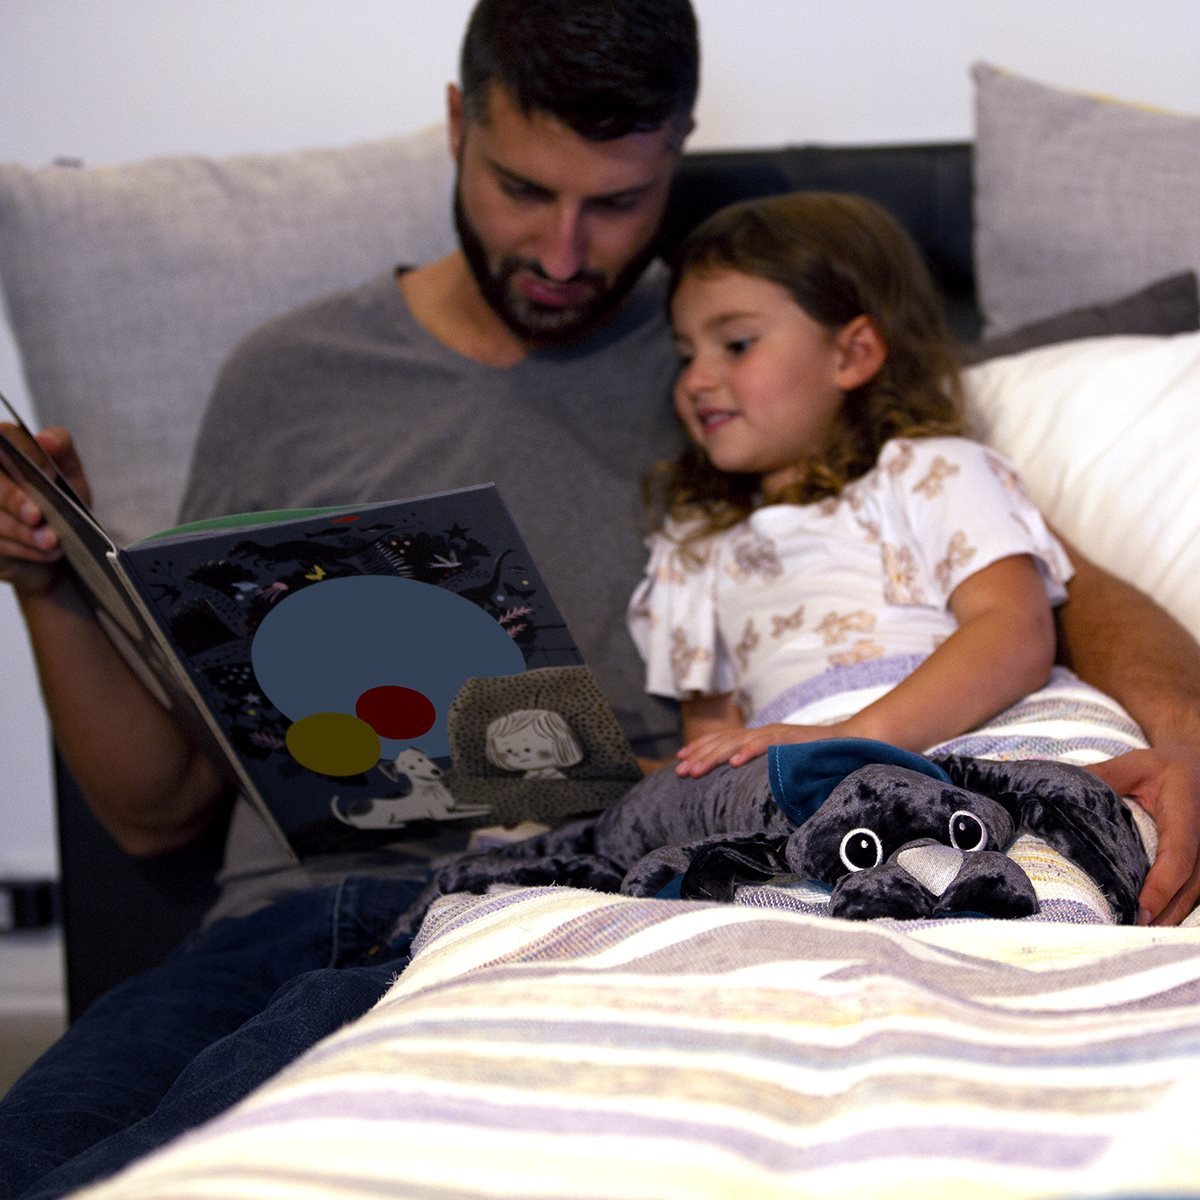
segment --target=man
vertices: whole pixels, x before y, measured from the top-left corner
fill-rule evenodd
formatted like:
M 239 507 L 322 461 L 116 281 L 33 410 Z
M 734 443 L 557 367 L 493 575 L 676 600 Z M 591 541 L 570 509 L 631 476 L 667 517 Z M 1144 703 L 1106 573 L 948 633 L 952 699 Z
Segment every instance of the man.
M 695 22 L 686 0 L 480 0 L 464 40 L 460 89 L 449 90 L 450 144 L 458 165 L 455 211 L 462 248 L 445 259 L 380 279 L 281 319 L 250 337 L 223 370 L 202 430 L 183 515 L 351 501 L 496 480 L 543 563 L 548 582 L 635 744 L 648 756 L 664 754 L 673 718 L 642 695 L 640 670 L 624 633 L 624 603 L 641 570 L 636 481 L 677 435 L 665 396 L 675 367 L 662 316 L 661 280 L 650 262 L 668 187 L 691 122 L 698 63 Z M 0 1106 L 0 1176 L 13 1194 L 54 1195 L 114 1169 L 229 1104 L 324 1034 L 374 1003 L 403 961 L 404 945 L 388 945 L 387 932 L 425 879 L 429 853 L 455 849 L 454 839 L 290 866 L 248 808 L 239 802 L 231 824 L 223 895 L 206 932 L 164 965 L 98 1000 Z M 59 743 L 94 810 L 130 853 L 153 854 L 187 843 L 230 802 L 219 776 L 140 687 L 53 567 L 55 551 L 35 509 L 11 488 L 0 494 L 0 568 L 18 589 Z M 1184 702 L 1192 644 L 1179 630 L 1151 637 L 1163 660 L 1133 691 L 1113 684 L 1125 661 L 1111 653 L 1129 623 L 1151 629 L 1154 619 L 1131 616 L 1103 631 L 1112 611 L 1146 613 L 1147 602 L 1080 563 L 1081 587 L 1072 592 L 1066 638 L 1082 674 L 1124 698 L 1157 741 L 1200 742 Z M 1200 757 L 1129 755 L 1105 768 L 1115 785 L 1142 795 L 1160 820 L 1170 855 L 1142 898 L 1153 916 L 1177 920 L 1195 898 Z M 71 441 L 61 431 L 42 437 L 69 477 L 85 487 Z
M 473 14 L 463 46 L 461 85 L 449 94 L 451 148 L 460 167 L 455 209 L 463 249 L 439 262 L 384 277 L 286 318 L 252 336 L 223 370 L 202 433 L 184 515 L 412 493 L 495 479 L 544 564 L 549 583 L 634 738 L 647 753 L 663 753 L 672 715 L 644 698 L 633 654 L 624 649 L 624 601 L 641 568 L 636 479 L 677 436 L 666 396 L 673 368 L 657 271 L 647 272 L 672 176 L 690 126 L 699 73 L 695 20 L 687 0 L 483 0 Z M 429 855 L 461 847 L 461 838 L 290 865 L 248 807 L 239 802 L 232 820 L 223 898 L 204 933 L 172 959 L 96 1002 L 0 1105 L 0 1195 L 55 1195 L 106 1173 L 228 1104 L 317 1039 L 375 1002 L 402 963 L 403 945 L 387 946 L 387 933 L 425 880 Z M 0 569 L 19 591 L 60 747 L 95 811 L 127 851 L 149 855 L 186 843 L 230 802 L 223 780 L 127 670 L 58 570 L 38 514 L 9 488 L 0 497 Z M 77 486 L 87 486 L 69 440 L 61 431 L 42 440 Z M 613 612 L 591 616 L 601 595 Z

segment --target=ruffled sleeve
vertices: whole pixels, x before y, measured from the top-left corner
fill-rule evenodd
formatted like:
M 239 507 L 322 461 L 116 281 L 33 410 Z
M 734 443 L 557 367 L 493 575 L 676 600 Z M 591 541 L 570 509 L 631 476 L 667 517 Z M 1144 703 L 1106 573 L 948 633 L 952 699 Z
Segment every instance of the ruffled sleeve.
M 716 566 L 720 551 L 715 539 L 692 544 L 685 553 L 676 539 L 678 527 L 669 526 L 665 532 L 653 534 L 647 541 L 650 554 L 645 576 L 632 597 L 627 613 L 628 628 L 646 665 L 646 690 L 650 693 L 682 700 L 701 695 L 723 694 L 733 690 L 734 679 L 717 627 L 715 596 Z
M 1029 554 L 1038 566 L 1050 605 L 1059 605 L 1066 599 L 1065 585 L 1073 573 L 1068 556 L 1029 497 L 1012 462 L 983 444 L 960 438 L 898 440 L 888 444 L 880 458 L 880 478 L 893 489 L 897 525 L 880 530 L 892 602 L 945 604 L 956 587 L 965 579 L 1004 557 Z

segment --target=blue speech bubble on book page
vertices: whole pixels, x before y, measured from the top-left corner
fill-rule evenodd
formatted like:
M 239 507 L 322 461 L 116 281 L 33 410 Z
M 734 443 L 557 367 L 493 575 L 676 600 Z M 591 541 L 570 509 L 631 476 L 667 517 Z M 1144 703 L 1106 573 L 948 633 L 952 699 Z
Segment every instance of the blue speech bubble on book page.
M 434 714 L 426 731 L 408 740 L 380 735 L 381 757 L 391 758 L 410 745 L 416 745 L 433 759 L 450 754 L 446 718 L 451 701 L 467 678 L 516 674 L 525 670 L 524 654 L 501 625 L 479 606 L 444 588 L 394 576 L 359 576 L 321 580 L 282 600 L 262 621 L 251 644 L 252 667 L 263 694 L 293 723 L 324 713 L 355 715 L 365 693 L 394 697 L 400 688 L 426 699 Z

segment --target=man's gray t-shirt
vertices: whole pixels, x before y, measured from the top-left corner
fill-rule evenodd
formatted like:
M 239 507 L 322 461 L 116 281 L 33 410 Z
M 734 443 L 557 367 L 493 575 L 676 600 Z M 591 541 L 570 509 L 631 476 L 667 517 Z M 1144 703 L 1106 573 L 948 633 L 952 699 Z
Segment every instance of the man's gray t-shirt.
M 676 364 L 665 322 L 663 272 L 656 267 L 649 272 L 613 320 L 583 344 L 533 353 L 511 368 L 492 368 L 449 350 L 414 321 L 392 273 L 278 319 L 252 334 L 231 356 L 220 376 L 202 426 L 180 518 L 189 520 L 235 512 L 395 499 L 485 482 L 496 482 L 593 672 L 640 754 L 665 754 L 676 731 L 674 712 L 645 694 L 642 666 L 625 627 L 625 607 L 646 563 L 640 483 L 653 462 L 676 451 L 680 436 L 668 397 Z M 290 865 L 273 838 L 244 802 L 234 814 L 218 913 L 245 911 L 291 889 L 355 873 L 396 873 L 405 859 L 384 852 Z M 434 851 L 452 850 L 462 836 L 451 832 Z

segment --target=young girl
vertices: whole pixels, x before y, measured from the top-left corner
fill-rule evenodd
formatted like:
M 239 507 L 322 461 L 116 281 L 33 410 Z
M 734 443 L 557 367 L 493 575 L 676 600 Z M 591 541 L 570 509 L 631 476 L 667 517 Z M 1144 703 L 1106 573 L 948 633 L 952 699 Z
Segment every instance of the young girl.
M 680 248 L 671 285 L 671 315 L 681 366 L 673 399 L 692 446 L 657 476 L 657 502 L 666 519 L 652 539 L 649 568 L 630 605 L 630 627 L 647 665 L 647 689 L 682 701 L 684 743 L 675 770 L 698 777 L 720 763 L 743 764 L 773 744 L 842 736 L 867 737 L 920 752 L 972 728 L 1047 682 L 1056 651 L 1052 607 L 1064 601 L 1070 561 L 1028 499 L 1012 466 L 993 451 L 963 437 L 959 372 L 934 285 L 909 236 L 884 210 L 863 198 L 801 192 L 732 206 L 706 221 Z

